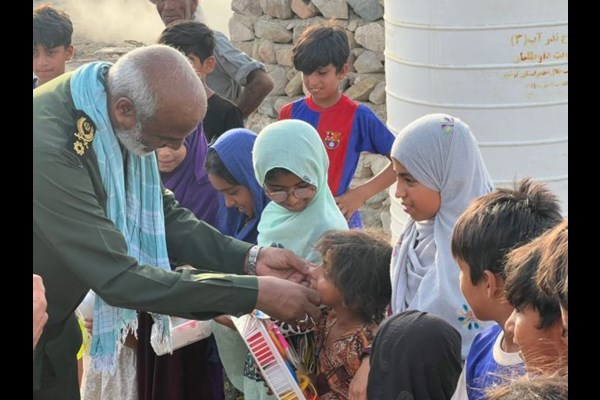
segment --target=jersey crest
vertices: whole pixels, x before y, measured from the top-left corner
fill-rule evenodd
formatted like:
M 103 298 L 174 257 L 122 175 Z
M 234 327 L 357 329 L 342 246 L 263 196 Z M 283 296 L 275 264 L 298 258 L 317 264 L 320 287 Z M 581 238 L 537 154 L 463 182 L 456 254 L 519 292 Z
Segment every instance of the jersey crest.
M 340 138 L 342 134 L 342 133 L 339 132 L 327 131 L 325 133 L 324 143 L 327 150 L 334 150 L 338 148 L 340 144 Z

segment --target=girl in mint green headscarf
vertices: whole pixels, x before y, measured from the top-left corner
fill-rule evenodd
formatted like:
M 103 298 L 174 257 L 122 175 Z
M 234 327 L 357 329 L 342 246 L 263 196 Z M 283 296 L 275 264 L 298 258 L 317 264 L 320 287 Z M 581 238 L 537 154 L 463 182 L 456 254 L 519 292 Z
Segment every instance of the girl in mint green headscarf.
M 263 210 L 258 227 L 257 244 L 263 246 L 280 245 L 315 263 L 321 262 L 318 252 L 314 251 L 313 246 L 326 231 L 337 229 L 348 229 L 347 222 L 337 206 L 334 198 L 327 184 L 327 174 L 329 163 L 324 146 L 316 130 L 308 123 L 298 120 L 283 120 L 270 125 L 261 131 L 253 147 L 253 166 L 257 181 L 262 185 L 271 201 Z M 246 400 L 270 400 L 276 397 L 267 394 L 267 388 L 241 338 L 237 333 L 217 324 L 213 324 L 213 330 L 219 347 L 227 350 L 220 351 L 223 364 L 229 379 L 243 393 Z M 315 363 L 314 344 L 312 332 L 289 338 L 303 361 L 304 367 L 310 372 Z M 290 325 L 280 325 L 284 332 L 294 331 Z
M 258 228 L 258 245 L 267 246 L 277 243 L 312 262 L 320 262 L 318 254 L 312 247 L 324 232 L 334 229 L 348 229 L 347 222 L 341 213 L 327 184 L 327 174 L 329 162 L 324 146 L 316 130 L 308 123 L 298 120 L 284 120 L 271 124 L 262 130 L 255 143 L 253 150 L 253 163 L 256 179 L 264 187 L 268 197 L 273 200 L 264 208 Z

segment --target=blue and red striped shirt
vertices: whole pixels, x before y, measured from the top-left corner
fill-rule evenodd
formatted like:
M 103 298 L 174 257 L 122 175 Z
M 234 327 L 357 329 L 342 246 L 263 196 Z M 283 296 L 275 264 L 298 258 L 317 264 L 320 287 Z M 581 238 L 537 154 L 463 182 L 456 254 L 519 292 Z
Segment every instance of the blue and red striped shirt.
M 309 123 L 317 130 L 325 146 L 330 163 L 328 173 L 328 183 L 331 191 L 335 196 L 339 196 L 346 192 L 354 175 L 362 151 L 384 155 L 389 155 L 395 137 L 382 121 L 367 107 L 354 101 L 342 94 L 340 100 L 334 105 L 328 108 L 322 108 L 315 104 L 310 97 L 303 98 L 282 107 L 279 114 L 279 119 L 298 119 Z

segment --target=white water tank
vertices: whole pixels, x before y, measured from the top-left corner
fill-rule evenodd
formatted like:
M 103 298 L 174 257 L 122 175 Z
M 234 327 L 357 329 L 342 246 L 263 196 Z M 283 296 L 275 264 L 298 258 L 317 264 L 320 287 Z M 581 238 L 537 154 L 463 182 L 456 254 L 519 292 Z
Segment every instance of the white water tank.
M 509 185 L 516 179 L 527 176 L 546 183 L 560 197 L 565 217 L 568 212 L 568 148 L 568 0 L 385 0 L 385 59 L 388 126 L 395 134 L 414 119 L 429 113 L 442 112 L 457 116 L 469 125 L 479 142 L 484 161 L 497 186 Z M 394 184 L 390 189 L 392 200 L 392 236 L 396 240 L 406 219 L 399 202 L 394 198 Z

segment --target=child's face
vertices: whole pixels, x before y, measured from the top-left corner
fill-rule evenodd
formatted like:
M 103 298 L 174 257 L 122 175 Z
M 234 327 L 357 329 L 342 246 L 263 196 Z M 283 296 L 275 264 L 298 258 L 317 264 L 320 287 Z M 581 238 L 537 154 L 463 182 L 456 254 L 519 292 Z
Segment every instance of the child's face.
M 171 172 L 177 168 L 183 161 L 187 153 L 187 149 L 185 145 L 182 145 L 176 150 L 166 147 L 159 148 L 156 150 L 157 154 L 159 168 L 160 172 L 167 173 Z
M 218 176 L 212 174 L 208 174 L 208 178 L 213 187 L 223 195 L 226 207 L 230 208 L 235 207 L 240 212 L 251 218 L 254 216 L 254 200 L 252 194 L 249 189 L 242 185 L 235 185 L 225 180 Z
M 539 312 L 529 305 L 521 310 L 515 309 L 505 324 L 505 331 L 507 335 L 513 335 L 513 341 L 520 346 L 520 354 L 524 361 L 528 371 L 533 372 L 545 371 L 550 372 L 561 365 L 556 363 L 561 357 L 566 356 L 567 348 L 562 336 L 563 328 L 561 319 L 556 319 L 550 327 L 539 329 L 540 317 Z
M 268 197 L 273 201 L 291 212 L 301 212 L 308 206 L 314 197 L 316 191 L 316 187 L 304 181 L 294 174 L 290 173 L 288 174 L 279 174 L 273 179 L 265 181 L 265 191 Z
M 483 279 L 475 285 L 471 282 L 470 267 L 464 260 L 456 260 L 460 270 L 459 277 L 460 289 L 477 319 L 484 321 L 492 319 L 486 312 L 488 308 L 488 299 L 485 279 Z
M 214 70 L 215 64 L 215 60 L 214 56 L 209 56 L 203 63 L 199 57 L 193 54 L 188 54 L 187 57 L 196 73 L 204 83 L 207 75 Z
M 74 51 L 73 45 L 66 46 L 58 46 L 49 49 L 39 44 L 33 46 L 33 72 L 38 78 L 38 86 L 43 84 L 61 75 L 65 72 L 65 65 L 67 61 L 71 59 Z
M 329 265 L 330 259 L 329 255 L 325 255 L 322 266 L 312 268 L 310 271 L 311 279 L 311 287 L 318 292 L 321 297 L 322 304 L 334 307 L 343 305 L 343 297 L 340 291 L 336 286 L 331 278 L 326 271 Z
M 320 107 L 327 108 L 336 104 L 341 95 L 339 87 L 339 83 L 346 75 L 348 71 L 348 64 L 344 64 L 344 65 L 339 73 L 336 72 L 336 68 L 331 64 L 318 68 L 310 74 L 302 73 L 303 84 L 314 102 Z
M 403 206 L 404 211 L 416 221 L 422 221 L 432 219 L 440 209 L 441 201 L 440 193 L 430 189 L 418 182 L 406 169 L 401 163 L 393 158 L 393 168 L 396 175 L 396 185 L 395 197 L 400 199 Z

